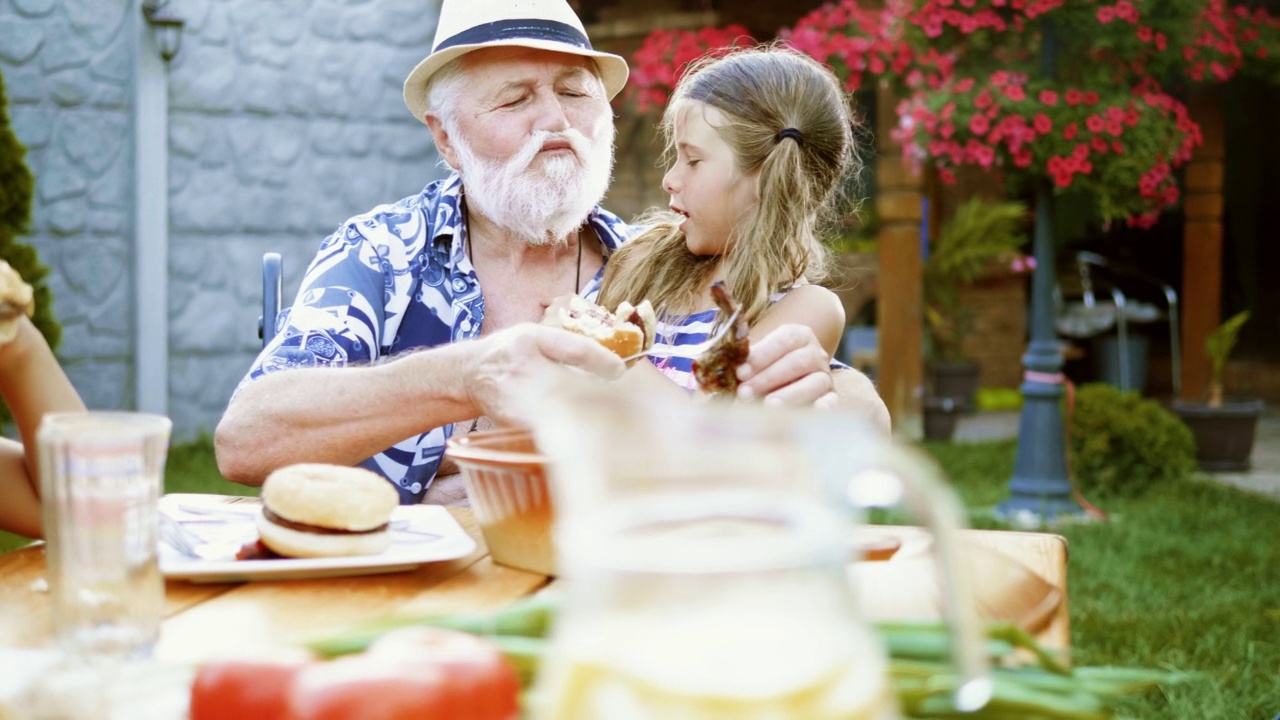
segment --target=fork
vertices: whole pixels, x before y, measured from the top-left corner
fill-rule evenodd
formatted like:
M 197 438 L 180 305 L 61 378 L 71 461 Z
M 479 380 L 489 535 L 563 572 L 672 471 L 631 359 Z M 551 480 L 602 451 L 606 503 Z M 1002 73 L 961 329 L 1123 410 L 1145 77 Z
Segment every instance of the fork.
M 198 551 L 199 545 L 186 529 L 182 527 L 181 523 L 166 513 L 159 513 L 158 530 L 161 540 L 186 557 L 194 559 L 204 559 L 203 555 Z
M 704 347 L 708 348 L 712 347 L 722 339 L 733 327 L 740 313 L 740 308 L 734 311 L 722 325 L 716 334 L 702 343 Z M 641 358 L 647 357 L 658 358 L 670 357 L 678 353 L 675 348 L 642 351 L 621 359 L 625 364 Z

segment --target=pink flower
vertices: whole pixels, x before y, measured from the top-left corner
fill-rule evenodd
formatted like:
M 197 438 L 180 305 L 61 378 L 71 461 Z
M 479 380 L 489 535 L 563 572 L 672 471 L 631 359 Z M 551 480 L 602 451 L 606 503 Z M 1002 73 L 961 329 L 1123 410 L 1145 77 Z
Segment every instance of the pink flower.
M 1072 88 L 1067 90 L 1065 96 L 1066 103 L 1071 106 L 1079 105 L 1083 98 L 1082 94 L 1078 89 Z
M 989 121 L 985 115 L 981 114 L 975 114 L 970 121 L 969 128 L 972 133 L 981 136 L 986 134 L 990 127 Z
M 1039 97 L 1040 102 L 1046 105 L 1056 105 L 1058 98 L 1058 94 L 1051 90 L 1041 90 Z
M 1043 113 L 1038 113 L 1034 116 L 1033 123 L 1035 130 L 1041 134 L 1047 134 L 1052 130 L 1053 124 L 1052 119 Z

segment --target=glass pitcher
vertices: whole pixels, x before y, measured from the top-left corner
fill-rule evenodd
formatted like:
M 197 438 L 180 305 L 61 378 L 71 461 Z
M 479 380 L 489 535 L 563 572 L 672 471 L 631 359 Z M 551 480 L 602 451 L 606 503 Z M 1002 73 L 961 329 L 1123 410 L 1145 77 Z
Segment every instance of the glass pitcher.
M 538 393 L 538 412 L 530 419 L 539 448 L 551 458 L 549 471 L 557 513 L 555 540 L 566 596 L 529 707 L 540 720 L 588 718 L 735 718 L 890 719 L 898 716 L 888 677 L 886 652 L 872 629 L 860 616 L 846 571 L 856 507 L 898 499 L 933 527 L 951 613 L 961 690 L 956 707 L 976 710 L 991 694 L 977 616 L 955 556 L 960 504 L 923 462 L 867 429 L 856 417 L 830 412 L 800 412 L 733 403 L 703 403 L 623 384 L 603 385 L 578 377 L 564 377 Z

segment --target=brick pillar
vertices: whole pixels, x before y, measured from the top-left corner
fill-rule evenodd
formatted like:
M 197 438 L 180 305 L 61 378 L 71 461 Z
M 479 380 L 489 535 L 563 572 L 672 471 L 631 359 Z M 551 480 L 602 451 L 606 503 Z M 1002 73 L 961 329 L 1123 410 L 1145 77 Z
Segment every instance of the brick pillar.
M 1199 86 L 1192 89 L 1188 106 L 1191 118 L 1200 125 L 1204 141 L 1185 168 L 1185 200 L 1184 250 L 1181 303 L 1181 399 L 1200 400 L 1206 396 L 1212 366 L 1204 350 L 1206 338 L 1221 323 L 1222 256 L 1223 242 L 1224 121 L 1222 92 L 1219 86 Z
M 877 185 L 876 204 L 880 225 L 877 237 L 880 270 L 877 309 L 878 345 L 877 387 L 888 408 L 896 434 L 917 439 L 923 436 L 922 396 L 923 392 L 923 313 L 921 233 L 924 180 L 904 164 L 900 147 L 890 139 L 890 130 L 898 124 L 895 109 L 897 100 L 891 92 L 882 89 L 878 91 L 876 134 L 879 140 L 876 173 Z

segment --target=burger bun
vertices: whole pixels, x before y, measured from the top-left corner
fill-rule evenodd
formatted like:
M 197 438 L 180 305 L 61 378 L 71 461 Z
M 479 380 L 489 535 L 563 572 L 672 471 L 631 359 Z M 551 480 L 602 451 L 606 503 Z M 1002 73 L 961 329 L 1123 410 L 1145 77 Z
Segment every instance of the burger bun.
M 264 512 L 257 521 L 261 541 L 274 552 L 291 557 L 322 557 L 379 554 L 390 545 L 390 533 L 386 526 L 399 501 L 399 494 L 386 479 L 366 469 L 324 464 L 297 464 L 278 469 L 269 476 L 263 486 L 261 495 L 264 509 L 287 522 L 309 526 L 314 529 L 290 527 L 275 522 Z

